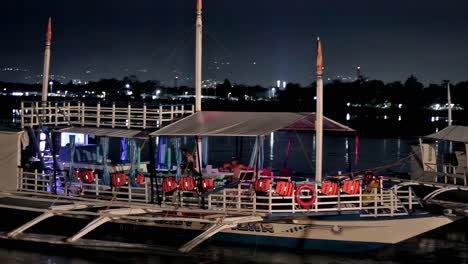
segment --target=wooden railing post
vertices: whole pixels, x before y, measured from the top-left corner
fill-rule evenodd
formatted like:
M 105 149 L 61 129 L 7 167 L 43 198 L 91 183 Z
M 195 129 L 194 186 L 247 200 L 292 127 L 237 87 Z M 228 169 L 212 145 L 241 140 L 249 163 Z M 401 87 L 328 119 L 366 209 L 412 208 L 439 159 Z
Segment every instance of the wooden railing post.
M 143 106 L 143 129 L 146 129 L 146 118 L 147 120 L 146 113 L 147 109 L 146 102 Z
M 131 182 L 129 179 L 128 184 L 128 197 L 130 203 L 132 200 L 132 191 Z
M 145 178 L 144 186 L 145 190 L 144 194 L 145 192 L 145 203 L 149 203 L 150 199 L 149 201 L 148 193 L 149 194 L 148 190 L 149 184 L 148 186 L 148 182 Z
M 99 182 L 96 177 L 95 184 L 95 192 L 96 196 L 99 196 Z
M 85 104 L 83 101 L 81 104 L 81 126 L 85 126 Z
M 20 112 L 21 116 L 21 128 L 24 129 L 24 124 L 25 120 L 24 115 L 25 115 L 24 110 L 25 110 L 24 106 L 24 102 L 22 100 L 21 103 L 21 108 Z
M 113 102 L 112 105 L 112 123 L 111 121 L 112 125 L 112 128 L 115 128 L 115 117 L 116 119 L 115 114 L 116 109 L 115 104 L 115 102 Z
M 37 168 L 34 172 L 34 192 L 37 192 L 38 174 Z
M 22 185 L 23 179 L 23 168 L 19 168 L 18 170 L 17 181 L 17 188 L 20 192 L 23 188 L 23 183 Z
M 35 123 L 35 119 L 40 118 L 40 110 L 38 102 L 36 102 L 32 104 L 36 106 L 34 107 L 33 108 L 31 112 L 31 127 L 36 126 L 34 125 L 39 125 L 39 121 L 37 119 L 37 124 Z M 37 111 L 37 115 L 34 114 L 34 110 Z
M 163 108 L 161 104 L 159 107 L 159 116 L 158 125 L 157 123 L 158 128 L 161 127 L 162 127 L 163 113 Z
M 412 204 L 412 198 L 413 200 L 412 195 L 412 188 L 410 185 L 408 189 L 408 193 L 409 209 L 411 210 L 413 209 Z
M 132 105 L 128 104 L 128 111 L 127 109 L 128 113 L 127 117 L 128 119 L 127 128 L 129 128 L 130 130 L 131 126 L 131 121 L 132 123 L 131 116 L 131 110 L 132 112 L 131 106 Z
M 174 118 L 174 107 L 175 106 L 171 105 L 170 109 L 171 113 L 170 111 L 170 116 L 171 122 Z
M 97 107 L 97 121 L 96 119 L 97 123 L 96 126 L 99 127 L 100 127 L 101 119 L 101 106 L 100 102 L 98 102 Z

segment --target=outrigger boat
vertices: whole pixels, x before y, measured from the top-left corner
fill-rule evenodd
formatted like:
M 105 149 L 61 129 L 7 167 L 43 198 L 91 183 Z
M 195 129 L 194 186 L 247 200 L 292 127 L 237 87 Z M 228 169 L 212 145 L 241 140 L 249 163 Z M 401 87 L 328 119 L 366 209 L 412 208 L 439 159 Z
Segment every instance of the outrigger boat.
M 0 184 L 0 206 L 11 215 L 33 215 L 29 221 L 22 219 L 18 225 L 0 234 L 3 239 L 29 241 L 86 248 L 112 249 L 121 248 L 129 250 L 154 249 L 150 242 L 131 243 L 120 235 L 118 226 L 110 230 L 104 240 L 90 235 L 106 223 L 145 226 L 156 234 L 162 229 L 192 231 L 199 234 L 180 247 L 180 251 L 187 252 L 208 239 L 271 247 L 293 248 L 298 250 L 363 251 L 397 243 L 450 223 L 461 217 L 453 215 L 436 215 L 425 212 L 411 185 L 390 184 L 385 179 L 368 172 L 362 177 L 333 177 L 322 179 L 322 130 L 349 132 L 353 130 L 323 116 L 322 103 L 322 57 L 320 41 L 318 47 L 317 74 L 317 113 L 271 113 L 201 112 L 201 1 L 199 0 L 197 20 L 197 74 L 195 107 L 173 106 L 143 107 L 76 103 L 54 103 L 48 102 L 24 103 L 21 110 L 22 127 L 28 131 L 0 133 L 2 177 Z M 297 180 L 289 172 L 276 175 L 261 165 L 262 141 L 264 136 L 279 130 L 316 130 L 316 172 L 314 177 Z M 226 184 L 226 176 L 233 176 L 208 167 L 202 170 L 202 138 L 212 136 L 256 137 L 257 142 L 252 157 L 252 169 L 242 171 L 239 178 Z M 157 166 L 155 150 L 162 145 L 162 136 L 196 136 L 196 166 L 201 175 L 189 176 L 179 174 L 180 156 L 174 172 L 170 161 L 163 170 Z M 59 161 L 57 139 L 60 133 L 78 133 L 96 136 L 97 147 L 88 153 L 92 162 L 74 162 L 77 155 L 77 135 L 68 137 L 69 162 Z M 109 164 L 111 137 L 129 139 L 129 161 L 125 164 Z M 35 228 L 52 219 L 88 221 L 82 228 L 70 235 L 69 230 L 39 231 Z M 21 166 L 21 148 L 28 146 L 28 140 L 37 151 L 41 165 L 39 169 Z M 147 146 L 149 163 L 145 166 L 139 162 L 139 147 L 145 139 Z M 50 146 L 51 155 L 44 155 L 44 146 Z M 47 156 L 52 160 L 47 170 Z
M 28 222 L 2 234 L 2 238 L 86 247 L 97 245 L 136 247 L 134 245 L 116 244 L 115 240 L 98 241 L 86 239 L 87 234 L 105 223 L 122 223 L 148 227 L 156 233 L 158 228 L 190 230 L 200 234 L 181 247 L 180 251 L 187 252 L 207 239 L 249 244 L 309 250 L 346 251 L 362 251 L 396 243 L 448 224 L 460 218 L 455 216 L 435 215 L 425 212 L 411 186 L 390 185 L 382 178 L 369 174 L 365 177 L 332 177 L 319 182 L 312 179 L 296 180 L 290 175 L 274 175 L 260 167 L 261 144 L 257 144 L 254 154 L 253 170 L 242 172 L 240 180 L 225 185 L 224 177 L 231 174 L 212 169 L 203 171 L 202 176 L 186 176 L 176 177 L 176 173 L 163 173 L 148 166 L 145 170 L 133 161 L 128 166 L 139 171 L 132 175 L 130 170 L 118 169 L 124 165 L 114 166 L 96 163 L 85 166 L 81 163 L 74 164 L 76 173 L 62 173 L 58 170 L 28 172 L 21 169 L 14 174 L 18 161 L 9 162 L 9 170 L 4 170 L 0 207 L 14 211 L 28 211 L 40 214 Z M 257 137 L 260 143 L 262 136 L 284 129 L 314 129 L 315 114 L 301 113 L 250 113 L 228 112 L 198 112 L 149 134 L 154 144 L 160 136 L 242 136 Z M 67 237 L 27 233 L 28 229 L 48 219 L 57 217 L 82 218 L 91 221 L 75 234 Z M 15 133 L 2 133 L 2 143 L 15 142 L 19 144 L 5 144 L 4 151 L 9 148 L 12 159 L 20 149 L 23 132 Z M 325 118 L 323 130 L 344 131 L 353 131 L 347 127 Z M 102 134 L 115 135 L 118 130 L 110 128 L 100 128 Z M 84 131 L 84 126 L 60 129 L 66 131 Z M 108 236 L 119 236 L 119 227 Z M 144 179 L 137 182 L 138 174 L 144 174 Z M 86 169 L 91 165 L 95 166 L 93 170 Z M 5 188 L 5 183 L 10 183 L 10 188 Z M 99 129 L 93 128 L 94 133 L 98 133 Z M 8 167 L 4 161 L 2 166 Z M 149 163 L 156 162 L 154 158 Z

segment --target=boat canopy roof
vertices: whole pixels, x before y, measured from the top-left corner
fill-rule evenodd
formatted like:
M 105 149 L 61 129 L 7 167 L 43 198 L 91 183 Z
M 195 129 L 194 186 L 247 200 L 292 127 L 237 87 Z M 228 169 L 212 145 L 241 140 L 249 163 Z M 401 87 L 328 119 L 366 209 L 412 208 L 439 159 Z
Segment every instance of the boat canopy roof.
M 423 138 L 438 140 L 442 140 L 451 141 L 455 142 L 468 143 L 468 126 L 449 126 L 436 133 L 426 136 Z
M 140 130 L 122 129 L 107 128 L 79 127 L 66 127 L 68 128 L 63 128 L 56 131 L 62 133 L 69 133 L 88 134 L 92 135 L 101 136 L 121 138 L 144 138 L 148 136 L 148 132 Z
M 316 117 L 315 113 L 268 112 L 232 112 L 210 111 L 202 111 L 189 116 L 150 134 L 153 136 L 188 136 L 192 135 L 209 136 L 258 136 L 267 135 L 273 132 L 281 130 L 315 130 L 315 121 Z M 356 131 L 328 118 L 324 117 L 323 128 L 326 131 L 353 132 Z

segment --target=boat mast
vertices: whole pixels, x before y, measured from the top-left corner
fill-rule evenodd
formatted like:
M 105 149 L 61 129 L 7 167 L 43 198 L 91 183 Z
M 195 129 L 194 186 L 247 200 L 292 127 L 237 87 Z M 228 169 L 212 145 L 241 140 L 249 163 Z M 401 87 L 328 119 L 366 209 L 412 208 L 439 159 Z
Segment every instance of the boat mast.
M 452 108 L 451 91 L 450 82 L 447 82 L 447 89 L 448 105 L 448 126 L 452 126 Z
M 202 12 L 202 0 L 197 0 L 197 7 L 196 30 L 196 47 L 195 70 L 195 112 L 199 112 L 203 109 L 201 107 L 202 85 L 202 37 L 203 33 Z M 197 135 L 197 167 L 199 167 L 199 171 L 201 174 L 202 164 L 202 137 Z
M 203 32 L 202 15 L 202 0 L 198 0 L 197 5 L 196 33 L 196 41 L 195 76 L 195 111 L 198 112 L 202 110 L 201 107 L 202 83 L 202 36 Z
M 48 25 L 48 29 L 46 37 L 46 42 L 44 56 L 43 78 L 42 85 L 42 102 L 47 102 L 48 92 L 49 78 L 50 60 L 51 46 L 52 30 L 51 19 L 49 16 Z
M 315 181 L 322 182 L 322 165 L 323 143 L 323 77 L 322 79 L 323 71 L 323 63 L 322 48 L 320 38 L 317 38 L 317 77 L 316 88 L 317 92 L 316 107 L 316 127 L 315 125 L 316 133 L 316 156 Z

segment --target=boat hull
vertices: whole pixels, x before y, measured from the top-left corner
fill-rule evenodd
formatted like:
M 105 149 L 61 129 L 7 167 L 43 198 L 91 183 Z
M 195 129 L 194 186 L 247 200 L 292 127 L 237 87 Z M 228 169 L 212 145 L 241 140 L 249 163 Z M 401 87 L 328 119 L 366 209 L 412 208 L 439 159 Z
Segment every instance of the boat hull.
M 278 220 L 255 223 L 240 224 L 234 227 L 227 228 L 214 235 L 210 241 L 262 247 L 291 249 L 305 251 L 361 252 L 375 249 L 400 242 L 410 238 L 448 224 L 458 219 L 442 216 L 425 215 L 427 216 L 413 216 L 393 219 L 389 218 L 365 219 L 359 218 L 355 219 L 351 216 L 339 216 L 328 219 L 314 219 L 298 220 L 292 223 L 282 223 Z M 153 222 L 146 224 L 140 221 L 134 225 L 126 223 L 126 225 L 139 227 L 133 230 L 131 234 L 125 234 L 122 230 L 122 223 L 117 222 L 111 223 L 89 237 L 94 240 L 102 240 L 103 246 L 110 241 L 117 241 L 128 242 L 125 235 L 131 235 L 131 241 L 135 242 L 135 237 L 140 237 L 143 242 L 149 237 L 157 237 L 163 234 L 170 237 L 174 230 L 179 234 L 174 237 L 175 243 L 181 245 L 208 229 L 210 225 L 201 223 L 180 220 L 176 221 Z M 34 238 L 33 242 L 55 243 L 79 247 L 86 245 L 87 235 L 78 243 L 66 243 L 62 236 L 58 239 L 54 240 L 47 230 L 39 230 L 43 235 L 31 234 Z M 61 217 L 53 222 L 79 223 L 78 226 L 86 224 L 87 220 L 83 219 L 73 219 Z M 27 232 L 13 239 L 18 240 L 31 241 L 31 238 Z M 8 239 L 4 234 L 1 238 Z M 62 225 L 53 225 L 57 228 Z
M 353 219 L 345 219 L 348 218 L 354 218 L 349 216 L 337 217 L 332 220 L 317 220 L 311 219 L 299 221 L 296 223 L 261 223 L 241 224 L 236 227 L 224 230 L 214 236 L 214 240 L 233 242 L 244 244 L 268 246 L 269 247 L 282 247 L 292 249 L 349 252 L 360 252 L 374 249 L 388 245 L 395 244 L 410 238 L 448 224 L 459 218 L 451 218 L 443 216 L 437 216 L 427 215 L 425 216 L 412 216 L 401 218 Z

